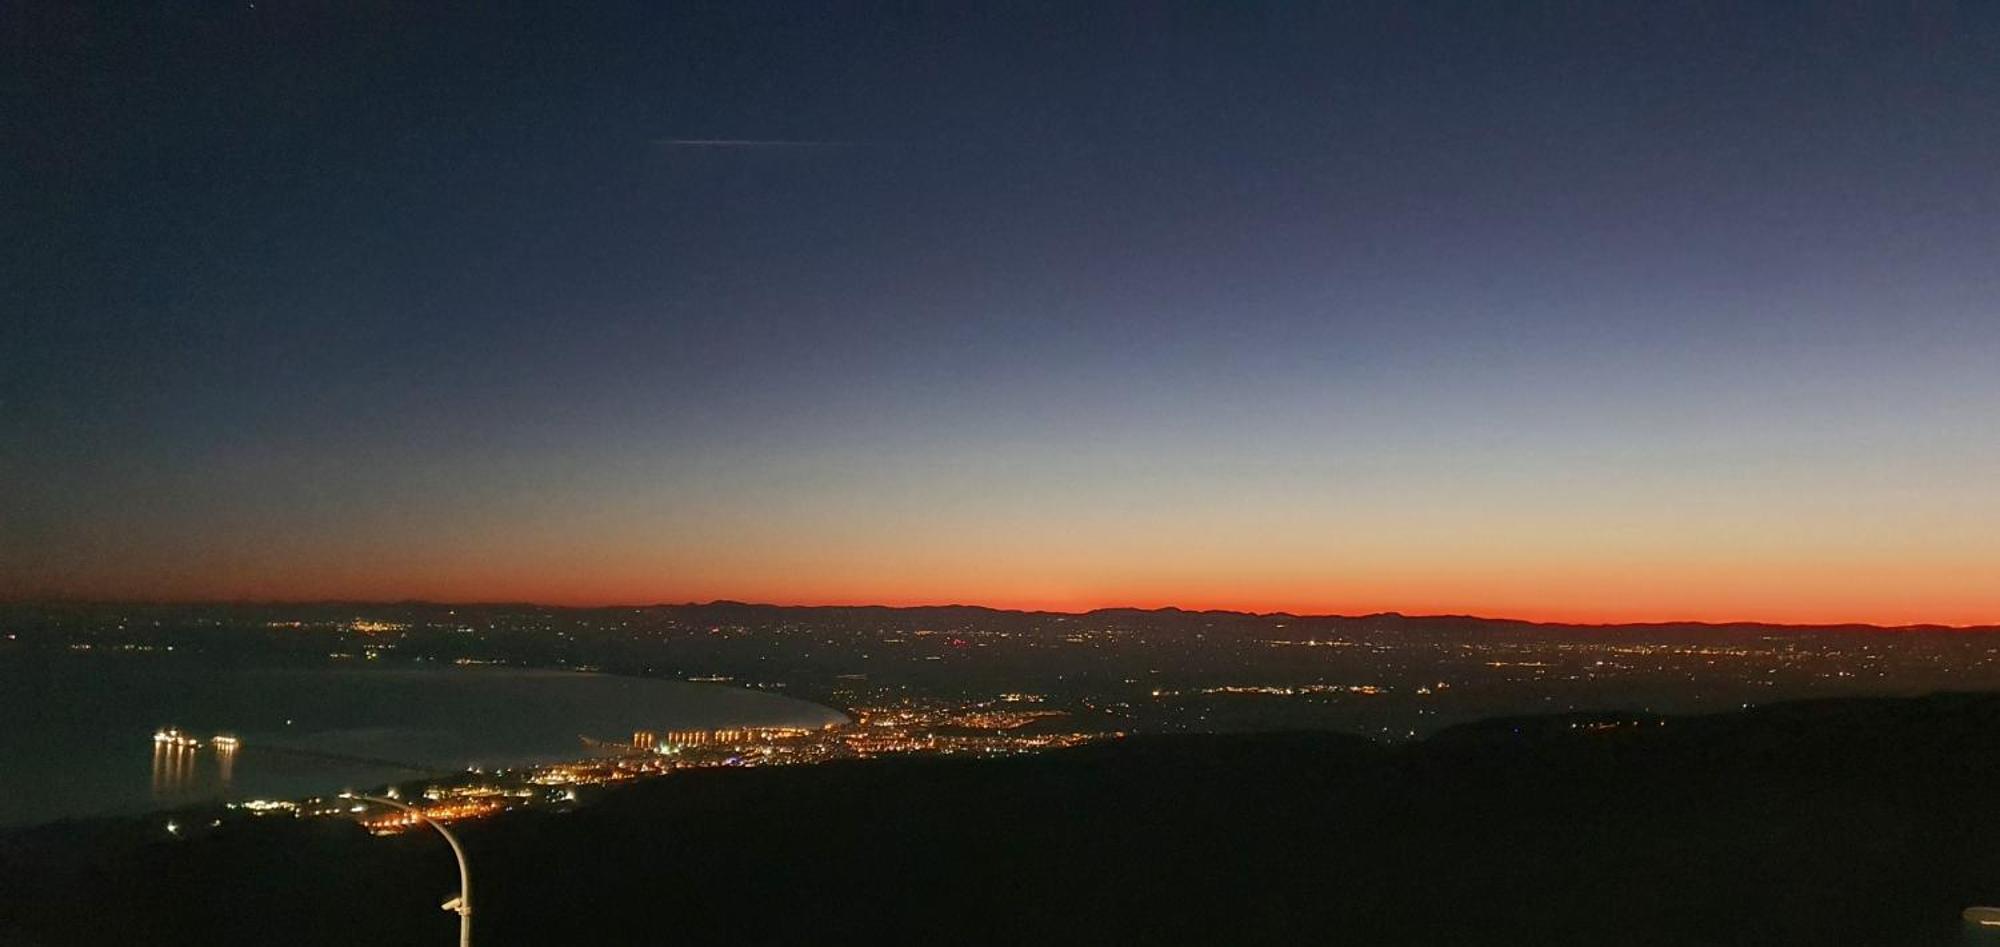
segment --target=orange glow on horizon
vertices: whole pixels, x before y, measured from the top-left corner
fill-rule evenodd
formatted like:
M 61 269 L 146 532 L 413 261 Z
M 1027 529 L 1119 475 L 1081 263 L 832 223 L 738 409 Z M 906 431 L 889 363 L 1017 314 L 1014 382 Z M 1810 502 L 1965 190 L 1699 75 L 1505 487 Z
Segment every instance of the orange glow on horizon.
M 562 588 L 451 582 L 428 585 L 400 581 L 303 589 L 289 584 L 251 582 L 214 590 L 162 590 L 148 594 L 67 594 L 56 596 L 8 596 L 17 600 L 161 602 L 177 604 L 319 602 L 426 602 L 442 604 L 516 603 L 571 608 L 697 604 L 725 601 L 786 607 L 918 607 L 973 606 L 998 610 L 1076 614 L 1102 609 L 1210 611 L 1307 616 L 1356 616 L 1391 613 L 1414 617 L 1463 616 L 1544 624 L 1591 625 L 1690 623 L 1715 624 L 1745 623 L 1812 626 L 1869 625 L 1890 628 L 1921 626 L 1960 628 L 2000 627 L 2000 616 L 1977 608 L 1857 608 L 1840 612 L 1814 603 L 1778 603 L 1674 607 L 1637 601 L 1629 607 L 1521 603 L 1504 598 L 1488 601 L 1466 598 L 1316 598 L 1304 596 L 1258 599 L 1211 595 L 1174 596 L 1166 593 L 1111 595 L 1024 593 L 981 595 L 927 594 L 916 589 L 873 596 L 845 594 L 800 595 L 774 590 L 690 590 L 601 585 Z
M 43 574 L 35 581 L 0 578 L 0 600 L 219 602 L 333 601 L 545 604 L 564 607 L 633 606 L 728 600 L 779 605 L 910 606 L 952 604 L 1071 613 L 1103 608 L 1162 608 L 1312 615 L 1462 615 L 1552 623 L 1597 624 L 1682 622 L 1965 627 L 2000 625 L 2000 585 L 1981 546 L 1795 550 L 1750 548 L 1747 542 L 1721 552 L 1692 548 L 1628 549 L 1516 544 L 1506 559 L 1487 550 L 1429 542 L 1309 545 L 1288 539 L 1197 542 L 1183 535 L 1146 533 L 1099 545 L 1060 535 L 999 536 L 968 533 L 949 542 L 695 543 L 656 546 L 646 542 L 386 546 L 362 550 L 307 545 L 286 559 L 232 546 L 164 568 L 152 561 L 97 561 Z

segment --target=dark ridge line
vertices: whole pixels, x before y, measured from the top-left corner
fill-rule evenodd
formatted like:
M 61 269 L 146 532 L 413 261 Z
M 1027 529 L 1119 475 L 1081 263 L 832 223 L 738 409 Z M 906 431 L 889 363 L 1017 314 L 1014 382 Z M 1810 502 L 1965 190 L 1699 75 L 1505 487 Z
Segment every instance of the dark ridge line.
M 631 611 L 720 608 L 800 612 L 833 611 L 917 612 L 951 610 L 1032 617 L 1081 618 L 1119 614 L 1193 617 L 1206 616 L 1297 621 L 1350 621 L 1387 620 L 1417 622 L 1454 621 L 1553 629 L 1612 630 L 1702 629 L 1706 630 L 1847 631 L 1909 633 L 1942 632 L 1965 633 L 2000 633 L 2000 624 L 1953 625 L 1934 623 L 1884 625 L 1861 622 L 1795 623 L 1749 621 L 1665 620 L 1634 622 L 1601 622 L 1548 621 L 1454 613 L 1412 615 L 1394 611 L 1361 614 L 1260 612 L 1225 609 L 1188 610 L 1175 606 L 1146 607 L 1110 606 L 1078 611 L 1003 608 L 963 603 L 908 605 L 856 604 L 780 604 L 720 599 L 703 602 L 658 602 L 641 604 L 566 605 L 520 601 L 480 601 L 460 602 L 414 599 L 388 601 L 355 599 L 215 599 L 169 600 L 121 599 L 0 599 L 0 607 L 309 608 L 392 608 L 515 609 L 560 612 Z

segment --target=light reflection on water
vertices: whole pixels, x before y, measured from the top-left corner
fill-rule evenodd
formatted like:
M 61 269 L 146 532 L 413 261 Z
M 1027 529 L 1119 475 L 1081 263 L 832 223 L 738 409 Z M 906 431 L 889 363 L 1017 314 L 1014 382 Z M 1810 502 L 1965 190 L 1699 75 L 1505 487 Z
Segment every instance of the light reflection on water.
M 176 806 L 206 798 L 226 797 L 232 784 L 238 748 L 234 744 L 218 745 L 189 745 L 155 740 L 153 744 L 151 790 L 153 803 L 162 808 Z
M 176 658 L 63 656 L 35 661 L 0 662 L 0 766 L 0 825 L 28 824 L 62 817 L 134 812 L 216 798 L 288 798 L 409 778 L 415 772 L 503 766 L 585 756 L 580 736 L 623 738 L 636 730 L 704 729 L 732 726 L 819 726 L 841 718 L 832 710 L 777 695 L 728 687 L 568 672 L 501 668 L 223 668 Z M 190 746 L 153 740 L 161 727 L 183 727 Z M 219 733 L 241 737 L 241 746 L 225 748 L 209 739 Z

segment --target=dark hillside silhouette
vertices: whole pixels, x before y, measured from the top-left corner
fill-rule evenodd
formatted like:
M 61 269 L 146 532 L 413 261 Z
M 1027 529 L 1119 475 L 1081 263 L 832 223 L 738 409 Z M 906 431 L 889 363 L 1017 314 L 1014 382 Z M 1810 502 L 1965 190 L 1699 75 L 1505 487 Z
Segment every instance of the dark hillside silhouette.
M 1805 702 L 1710 717 L 1570 716 L 1488 721 L 1399 747 L 1324 734 L 1148 737 L 1014 762 L 882 761 L 797 768 L 695 772 L 622 789 L 573 814 L 525 813 L 470 827 L 482 944 L 613 943 L 1161 943 L 1933 945 L 1958 942 L 1961 907 L 2000 898 L 2000 815 L 1992 796 L 2000 765 L 2000 696 L 1950 695 L 1918 699 Z M 272 822 L 230 827 L 197 841 L 130 843 L 123 823 L 101 823 L 87 842 L 70 829 L 17 832 L 2 851 L 0 931 L 25 943 L 445 943 L 453 922 L 435 904 L 452 885 L 448 854 L 426 835 L 375 841 L 346 825 Z

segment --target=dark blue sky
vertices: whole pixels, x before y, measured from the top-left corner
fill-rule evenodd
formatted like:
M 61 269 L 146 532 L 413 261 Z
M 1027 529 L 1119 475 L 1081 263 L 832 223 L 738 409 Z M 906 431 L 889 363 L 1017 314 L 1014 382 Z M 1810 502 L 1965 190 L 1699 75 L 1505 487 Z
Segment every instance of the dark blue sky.
M 2000 9 L 1988 4 L 1388 4 L 612 5 L 575 9 L 264 4 L 6 11 L 5 324 L 0 329 L 0 590 L 14 595 L 888 599 L 1541 611 L 1545 613 L 2000 618 L 2000 429 Z M 693 140 L 821 144 L 691 146 Z

